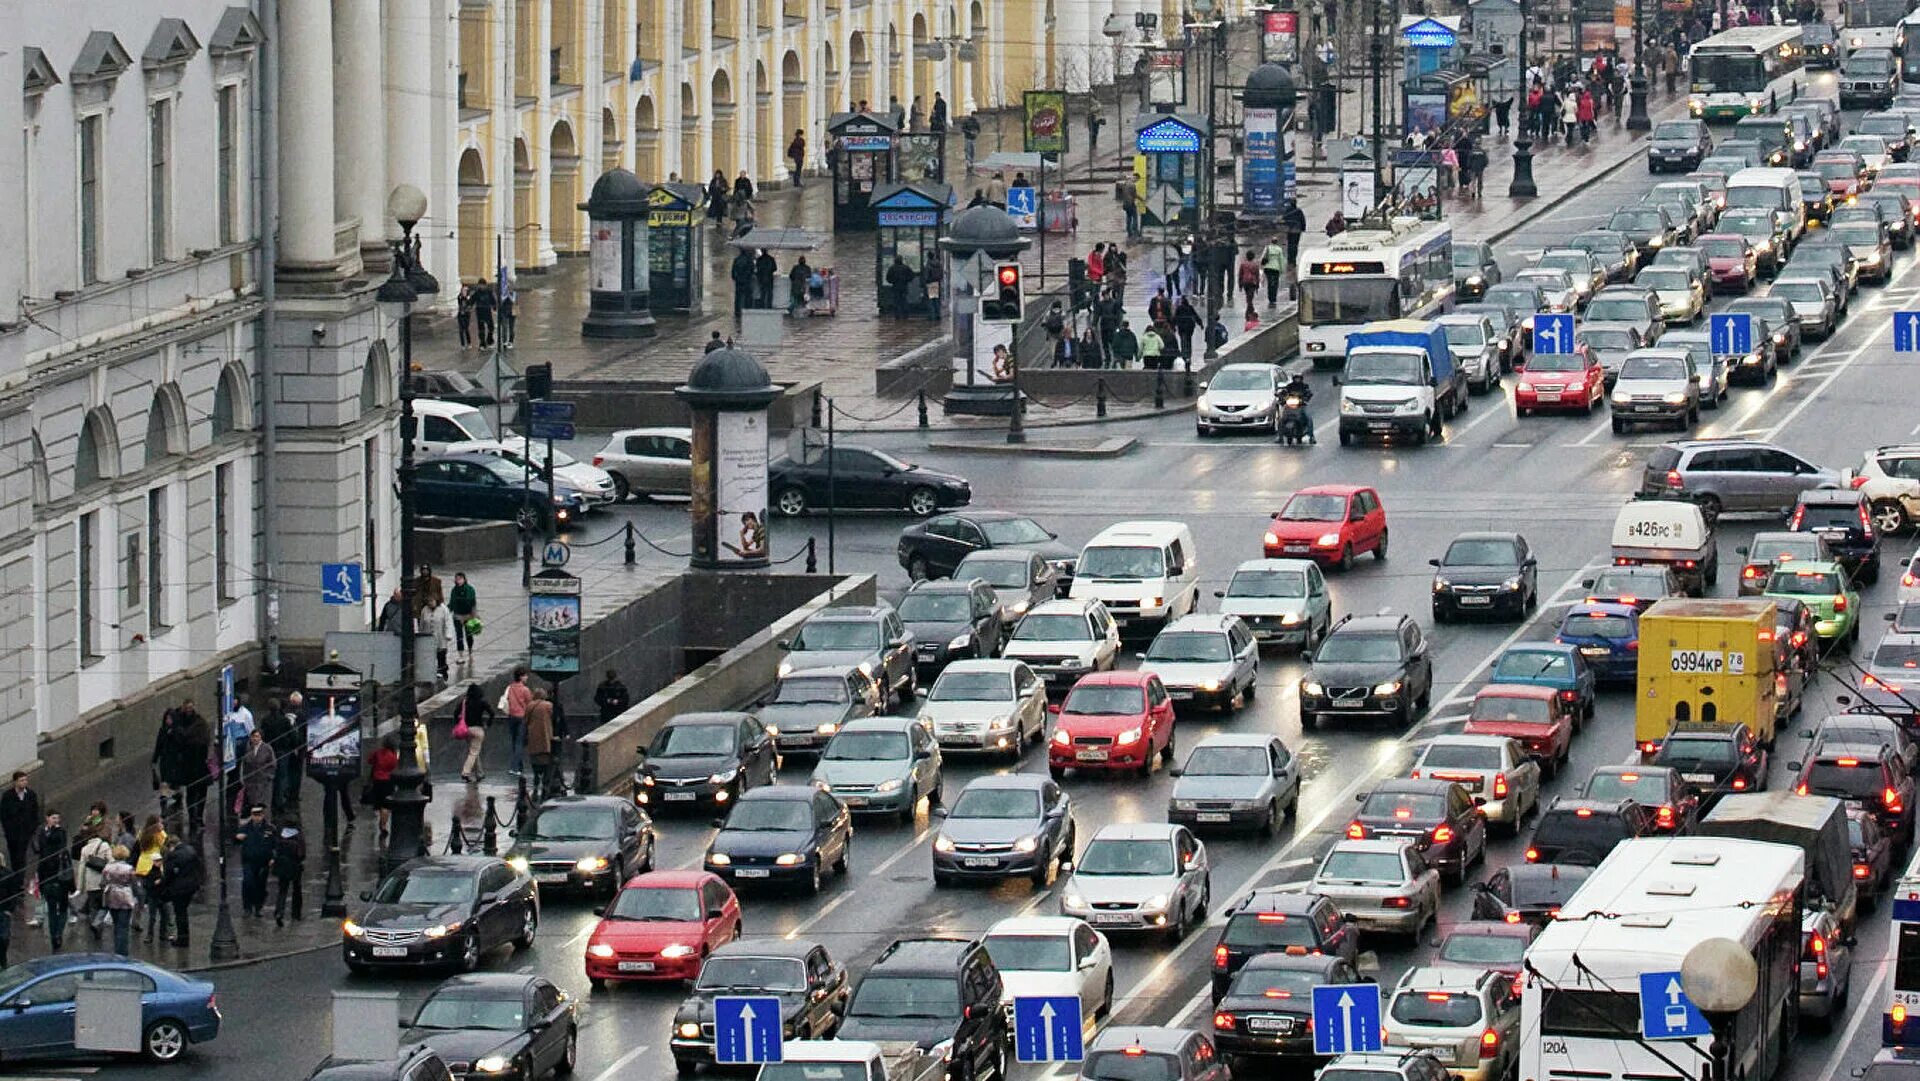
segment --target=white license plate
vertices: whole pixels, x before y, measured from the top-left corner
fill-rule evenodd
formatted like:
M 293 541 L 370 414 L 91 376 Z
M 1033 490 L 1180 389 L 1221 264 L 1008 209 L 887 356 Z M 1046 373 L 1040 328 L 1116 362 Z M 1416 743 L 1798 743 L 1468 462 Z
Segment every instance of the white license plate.
M 1123 926 L 1130 925 L 1135 922 L 1133 916 L 1121 914 L 1108 914 L 1094 913 L 1091 922 L 1096 925 L 1114 925 Z
M 1337 699 L 1333 700 L 1332 705 L 1337 709 L 1341 708 L 1354 709 L 1361 708 L 1365 703 L 1363 699 Z
M 1682 773 L 1682 779 L 1690 783 L 1703 783 L 1710 784 L 1715 783 L 1716 778 L 1712 774 L 1696 773 Z
M 1459 604 L 1466 606 L 1481 606 L 1490 605 L 1492 598 L 1485 596 L 1465 595 L 1457 598 Z
M 1555 403 L 1561 401 L 1562 397 L 1561 392 L 1556 392 L 1538 391 L 1536 394 L 1536 400 L 1545 403 Z
M 735 876 L 739 878 L 768 878 L 770 875 L 770 870 L 762 868 L 742 868 L 735 871 Z
M 1194 696 L 1194 692 L 1190 690 L 1185 690 L 1169 689 L 1170 697 L 1174 700 L 1191 700 Z
M 655 963 L 646 961 L 620 961 L 617 966 L 618 972 L 647 973 L 655 971 Z
M 404 958 L 409 954 L 405 947 L 388 946 L 373 946 L 370 953 L 376 958 Z
M 857 808 L 867 806 L 869 801 L 867 797 L 859 796 L 846 796 L 841 799 L 849 808 Z
M 1633 412 L 1640 413 L 1656 413 L 1661 411 L 1659 406 L 1655 405 L 1640 405 L 1633 407 Z
M 1249 1032 L 1268 1034 L 1278 1034 L 1290 1032 L 1293 1026 L 1291 1019 L 1255 1017 L 1248 1019 Z
M 1196 821 L 1202 823 L 1227 823 L 1231 821 L 1230 814 L 1223 812 L 1198 812 L 1196 816 Z
M 1284 550 L 1289 553 L 1304 553 L 1309 550 L 1309 546 L 1304 544 L 1289 544 L 1284 546 Z
M 996 857 L 986 856 L 973 856 L 962 859 L 963 866 L 974 868 L 990 868 L 998 866 L 999 861 Z
M 1076 760 L 1087 762 L 1097 762 L 1109 760 L 1109 752 L 1105 750 L 1082 749 L 1076 752 Z
M 563 885 L 567 883 L 569 877 L 565 872 L 557 873 L 543 874 L 536 876 L 536 882 L 541 885 Z
M 688 791 L 686 792 L 666 792 L 663 797 L 666 802 L 692 802 L 696 797 L 696 793 Z
M 1600 646 L 1582 646 L 1579 651 L 1584 655 L 1597 657 L 1610 655 L 1611 651 L 1610 647 Z
M 1387 431 L 1393 429 L 1393 423 L 1385 421 L 1375 421 L 1368 424 L 1368 429 L 1376 431 Z

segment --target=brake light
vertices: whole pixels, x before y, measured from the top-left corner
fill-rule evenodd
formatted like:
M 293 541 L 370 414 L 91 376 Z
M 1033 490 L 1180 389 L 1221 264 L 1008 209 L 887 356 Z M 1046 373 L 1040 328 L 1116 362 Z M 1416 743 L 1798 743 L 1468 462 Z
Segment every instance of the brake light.
M 1145 1054 L 1145 1048 L 1136 1045 L 1124 1048 L 1122 1053 L 1127 1056 L 1136 1057 L 1141 1056 Z
M 1214 1027 L 1219 1030 L 1232 1030 L 1235 1025 L 1235 1017 L 1229 1012 L 1222 1011 L 1214 1013 L 1213 1022 Z
M 1637 652 L 1639 647 L 1639 643 L 1637 639 L 1631 639 L 1626 644 L 1626 650 L 1633 652 Z
M 1498 1031 L 1493 1029 L 1489 1029 L 1483 1032 L 1479 1042 L 1479 1057 L 1483 1059 L 1490 1059 L 1497 1055 L 1500 1044 L 1500 1037 Z
M 1270 988 L 1263 991 L 1263 997 L 1271 999 L 1292 999 L 1293 993 L 1288 990 Z
M 1913 587 L 1916 583 L 1915 575 L 1911 572 L 1907 572 L 1902 575 L 1900 583 L 1903 587 Z
M 1657 811 L 1657 820 L 1663 825 L 1670 826 L 1674 820 L 1674 809 L 1670 806 L 1661 806 Z
M 1898 1026 L 1904 1024 L 1907 1018 L 1907 1009 L 1905 1005 L 1896 1003 L 1891 1010 L 1891 1019 L 1894 1025 Z
M 1411 772 L 1410 777 L 1413 779 L 1420 779 L 1422 776 L 1422 771 L 1418 768 L 1414 768 Z
M 1366 829 L 1360 822 L 1352 822 L 1347 829 L 1347 837 L 1350 839 L 1364 839 L 1366 835 Z
M 1855 490 L 1862 488 L 1868 480 L 1867 476 L 1861 475 L 1853 477 L 1850 483 L 1850 487 Z
M 1848 607 L 1847 598 L 1843 595 L 1836 595 L 1833 602 L 1834 611 L 1839 612 L 1847 611 Z
M 1857 879 L 1866 880 L 1870 875 L 1870 867 L 1865 864 L 1857 863 L 1853 865 L 1853 876 Z
M 1411 907 L 1411 899 L 1406 897 L 1390 897 L 1383 900 L 1383 907 L 1394 908 L 1407 908 Z
M 1735 777 L 1732 781 L 1731 787 L 1736 791 L 1743 790 L 1747 787 L 1747 782 L 1745 778 Z
M 1802 782 L 1794 788 L 1794 793 L 1799 796 L 1807 796 L 1809 793 L 1809 788 L 1807 782 Z
M 1493 792 L 1496 797 L 1504 797 L 1508 794 L 1509 788 L 1507 777 L 1503 772 L 1496 774 L 1493 784 Z
M 1229 949 L 1224 945 L 1217 945 L 1213 953 L 1213 966 L 1217 969 L 1225 969 L 1229 963 Z
M 1773 630 L 1763 630 L 1758 633 L 1757 637 L 1758 641 L 1764 643 L 1773 641 L 1775 636 Z
M 1257 922 L 1266 923 L 1282 923 L 1287 922 L 1288 916 L 1283 913 L 1259 913 L 1256 918 Z
M 1903 810 L 1899 794 L 1895 789 L 1888 787 L 1883 789 L 1883 803 L 1890 812 L 1898 813 Z
M 1393 813 L 1395 820 L 1409 820 L 1412 816 L 1412 811 L 1408 808 L 1396 808 Z
M 1823 956 L 1826 951 L 1827 945 L 1823 936 L 1816 934 L 1810 938 L 1809 947 L 1814 954 Z
M 1505 922 L 1512 924 L 1517 924 L 1522 921 L 1520 914 L 1516 912 L 1507 912 L 1504 917 Z
M 1617 603 L 1630 606 L 1635 604 L 1637 599 L 1634 595 L 1621 595 L 1617 600 Z
M 1648 741 L 1641 743 L 1640 748 L 1643 755 L 1650 755 L 1655 753 L 1658 748 L 1657 742 Z
M 1682 474 L 1677 470 L 1669 470 L 1666 475 L 1666 483 L 1669 487 L 1677 489 L 1683 487 Z
M 1857 506 L 1857 512 L 1862 530 L 1870 537 L 1872 533 L 1871 523 L 1866 505 L 1864 502 Z
M 1841 758 L 1836 760 L 1836 764 L 1843 767 L 1857 767 L 1860 761 L 1856 758 Z
M 1443 844 L 1453 841 L 1454 835 L 1453 830 L 1448 826 L 1443 825 L 1436 828 L 1433 832 L 1433 838 L 1434 843 Z
M 1562 690 L 1559 695 L 1563 701 L 1572 702 L 1577 701 L 1577 692 L 1573 690 Z
M 1816 975 L 1818 979 L 1824 979 L 1828 977 L 1829 971 L 1828 963 L 1824 961 L 1820 961 L 1816 963 Z
M 1796 532 L 1801 528 L 1804 518 L 1805 510 L 1804 506 L 1798 506 L 1795 510 L 1790 523 L 1790 528 Z
M 1760 568 L 1751 564 L 1744 567 L 1742 571 L 1742 578 L 1750 580 L 1758 579 L 1760 576 Z
M 1682 560 L 1678 565 L 1684 569 L 1693 569 L 1696 565 L 1696 561 L 1692 560 Z
M 1792 645 L 1796 647 L 1803 646 L 1806 641 L 1806 632 L 1797 630 L 1792 635 L 1790 641 Z
M 1537 848 L 1529 847 L 1525 852 L 1525 860 L 1528 862 L 1537 862 L 1539 855 Z

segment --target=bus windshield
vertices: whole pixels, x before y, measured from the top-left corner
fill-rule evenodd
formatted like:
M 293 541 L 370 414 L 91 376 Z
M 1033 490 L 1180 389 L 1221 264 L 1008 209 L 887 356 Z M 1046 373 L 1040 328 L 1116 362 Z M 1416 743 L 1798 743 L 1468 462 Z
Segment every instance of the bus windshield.
M 1395 318 L 1398 314 L 1396 283 L 1390 278 L 1310 277 L 1300 282 L 1300 318 L 1303 325 L 1358 324 Z
M 1761 91 L 1767 88 L 1768 76 L 1762 56 L 1752 53 L 1696 53 L 1690 59 L 1692 74 L 1691 89 L 1696 93 L 1734 93 Z

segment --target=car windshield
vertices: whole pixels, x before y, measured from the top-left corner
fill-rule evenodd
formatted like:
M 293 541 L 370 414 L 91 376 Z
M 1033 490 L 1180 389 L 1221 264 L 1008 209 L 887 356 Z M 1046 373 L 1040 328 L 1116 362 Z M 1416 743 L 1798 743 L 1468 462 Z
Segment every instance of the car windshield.
M 1880 799 L 1885 781 L 1881 764 L 1873 759 L 1840 758 L 1836 759 L 1817 759 L 1809 764 L 1800 781 L 1806 792 L 1835 798 L 1872 801 Z
M 1165 573 L 1164 551 L 1160 548 L 1151 546 L 1100 546 L 1085 548 L 1076 566 L 1076 577 L 1131 580 L 1162 577 Z
M 1603 571 L 1595 577 L 1589 591 L 1590 595 L 1604 597 L 1649 596 L 1654 597 L 1665 595 L 1664 579 L 1637 569 Z
M 1497 770 L 1503 765 L 1503 756 L 1500 746 L 1475 743 L 1451 743 L 1437 742 L 1429 745 L 1419 759 L 1418 765 L 1423 770 L 1448 769 Z
M 1517 935 L 1458 933 L 1446 937 L 1438 954 L 1440 960 L 1476 967 L 1492 968 L 1518 966 L 1522 962 L 1528 943 L 1527 939 Z
M 1658 125 L 1653 133 L 1653 139 L 1663 141 L 1692 141 L 1698 139 L 1699 131 L 1695 124 L 1685 121 L 1668 121 Z
M 1900 668 L 1909 669 L 1920 668 L 1920 639 L 1894 639 L 1890 637 L 1882 641 L 1875 649 L 1871 663 L 1874 667 L 1887 669 Z
M 1540 869 L 1516 868 L 1512 875 L 1510 891 L 1512 906 L 1516 908 L 1546 908 L 1560 905 L 1573 895 L 1587 878 L 1587 874 L 1548 867 Z
M 1499 303 L 1524 314 L 1535 312 L 1540 305 L 1536 286 L 1515 284 L 1494 286 L 1485 293 L 1486 301 Z
M 1448 323 L 1444 325 L 1447 340 L 1450 345 L 1478 347 L 1486 342 L 1487 338 L 1483 326 L 1477 322 L 1470 323 Z
M 902 600 L 898 610 L 901 620 L 912 622 L 965 623 L 970 619 L 970 603 L 968 594 L 960 592 L 910 592 Z
M 1226 634 L 1213 632 L 1178 632 L 1161 632 L 1152 642 L 1147 652 L 1146 660 L 1167 663 L 1190 663 L 1223 662 L 1232 659 L 1232 651 Z
M 1268 967 L 1263 965 L 1244 968 L 1233 980 L 1227 993 L 1232 996 L 1261 998 L 1267 1000 L 1294 1001 L 1304 1008 L 1311 998 L 1314 988 L 1322 984 L 1322 973 L 1312 970 Z M 1286 941 L 1235 943 L 1231 937 L 1238 919 L 1230 923 L 1224 945 L 1266 946 L 1276 950 L 1295 945 L 1310 947 L 1315 945 L 1310 935 Z M 1284 924 L 1259 924 L 1264 928 L 1284 927 Z M 1300 918 L 1294 918 L 1288 922 L 1305 923 Z M 1269 919 L 1268 914 L 1261 914 L 1260 919 Z
M 1811 595 L 1828 596 L 1840 594 L 1842 590 L 1841 578 L 1837 573 L 1826 571 L 1796 570 L 1790 566 L 1786 568 L 1776 569 L 1769 577 L 1766 592 L 1793 595 Z
M 1664 267 L 1652 267 L 1639 273 L 1636 279 L 1636 284 L 1656 290 L 1684 290 L 1690 288 L 1692 277 L 1683 269 Z
M 1203 745 L 1196 748 L 1187 761 L 1183 772 L 1188 776 L 1265 776 L 1272 770 L 1267 748 L 1249 746 Z
M 807 622 L 792 640 L 792 650 L 799 651 L 839 652 L 877 650 L 881 647 L 882 629 L 878 621 L 859 621 L 846 619 L 828 620 L 815 619 Z
M 1221 940 L 1222 945 L 1259 948 L 1263 950 L 1280 951 L 1289 946 L 1315 947 L 1319 945 L 1314 929 L 1314 918 L 1308 915 L 1264 912 L 1240 912 L 1229 919 Z M 1280 975 L 1270 972 L 1269 978 Z
M 1638 356 L 1624 359 L 1619 377 L 1622 381 L 1641 380 L 1682 381 L 1688 378 L 1686 361 L 1676 357 L 1652 357 Z
M 1499 722 L 1549 723 L 1552 717 L 1550 700 L 1543 697 L 1526 697 L 1483 693 L 1476 697 L 1471 706 L 1470 719 Z
M 1517 565 L 1518 559 L 1514 543 L 1503 539 L 1472 538 L 1455 540 L 1450 545 L 1442 561 L 1444 566 L 1474 566 L 1511 567 Z
M 1557 862 L 1597 863 L 1608 854 L 1616 843 L 1630 835 L 1624 817 L 1583 808 L 1578 810 L 1550 809 L 1542 815 L 1531 842 L 1532 848 L 1561 850 Z M 1577 859 L 1581 854 L 1591 859 Z
M 802 799 L 763 799 L 745 801 L 735 806 L 726 821 L 725 829 L 735 831 L 810 831 L 814 825 L 810 804 Z
M 1006 702 L 1013 699 L 1013 685 L 1011 677 L 1007 673 L 955 671 L 950 669 L 938 677 L 928 697 L 933 701 L 983 701 Z
M 1537 353 L 1527 362 L 1527 370 L 1535 373 L 1552 372 L 1570 372 L 1581 371 L 1586 367 L 1587 361 L 1577 353 Z
M 1088 641 L 1091 637 L 1087 618 L 1079 613 L 1039 613 L 1026 615 L 1018 625 L 1013 638 L 1018 640 L 1063 642 L 1068 641 Z
M 1383 791 L 1369 794 L 1360 809 L 1360 814 L 1367 817 L 1419 822 L 1438 821 L 1446 817 L 1447 800 L 1443 795 L 1423 793 Z
M 1587 637 L 1612 638 L 1630 637 L 1633 632 L 1631 620 L 1623 615 L 1574 614 L 1565 618 L 1560 630 L 1561 635 L 1574 638 Z
M 522 484 L 528 475 L 528 467 L 523 463 L 496 456 L 489 455 L 484 457 L 482 463 L 486 469 L 497 477 L 511 484 Z
M 797 958 L 730 956 L 708 958 L 701 970 L 695 987 L 705 990 L 738 990 L 799 991 L 807 988 L 804 962 Z
M 1496 663 L 1492 676 L 1492 682 L 1523 680 L 1570 679 L 1572 674 L 1572 661 L 1566 653 L 1559 651 L 1535 650 L 1507 650 Z
M 1302 598 L 1306 596 L 1306 575 L 1304 571 L 1286 570 L 1250 570 L 1235 572 L 1225 592 L 1229 598 Z
M 735 753 L 737 729 L 735 724 L 668 725 L 660 730 L 649 749 L 649 757 L 704 756 L 730 756 Z
M 421 1006 L 413 1023 L 415 1028 L 448 1029 L 478 1029 L 517 1032 L 525 1025 L 522 993 L 517 986 L 511 989 L 512 997 L 479 997 L 466 994 L 443 994 L 432 997 Z
M 1279 519 L 1285 521 L 1301 521 L 1332 522 L 1345 520 L 1348 498 L 1342 495 L 1307 493 L 1296 493 L 1287 502 L 1279 514 Z
M 1466 269 L 1477 268 L 1487 261 L 1487 256 L 1480 246 L 1475 244 L 1457 244 L 1452 248 L 1451 261 L 1453 267 L 1459 269 Z
M 1827 180 L 1852 180 L 1856 178 L 1857 174 L 1855 167 L 1848 161 L 1815 161 L 1814 170 Z
M 1885 77 L 1894 71 L 1894 59 L 1891 54 L 1876 50 L 1872 52 L 1853 53 L 1842 61 L 1841 70 L 1843 74 L 1871 77 Z
M 1817 201 L 1825 198 L 1828 194 L 1824 178 L 1818 175 L 1801 175 L 1797 177 L 1803 199 L 1809 199 Z
M 382 880 L 373 895 L 372 901 L 377 904 L 406 904 L 439 905 L 470 902 L 476 894 L 474 875 L 464 870 L 421 869 L 412 871 L 398 871 Z
M 1402 856 L 1396 852 L 1382 852 L 1335 850 L 1327 855 L 1322 863 L 1317 877 L 1324 879 L 1370 883 L 1403 883 L 1407 877 Z
M 1061 714 L 1088 715 L 1141 714 L 1145 708 L 1144 690 L 1139 685 L 1081 684 L 1072 689 L 1061 708 Z
M 976 523 L 992 544 L 1002 546 L 1040 544 L 1053 540 L 1052 535 L 1031 518 L 1011 518 L 1009 519 L 983 521 Z
M 1733 765 L 1736 757 L 1736 749 L 1732 740 L 1709 736 L 1670 735 L 1663 743 L 1656 757 L 1663 763 L 1691 763 L 1709 765 Z
M 845 679 L 838 676 L 826 677 L 791 677 L 781 680 L 777 683 L 772 702 L 782 704 L 842 704 L 849 701 L 849 690 Z
M 1346 385 L 1423 385 L 1420 375 L 1423 354 L 1396 350 L 1369 349 L 1348 355 L 1344 379 Z
M 1880 229 L 1878 223 L 1861 221 L 1839 223 L 1833 226 L 1832 233 L 1858 249 L 1870 249 L 1878 246 L 1881 240 Z
M 1026 589 L 1030 583 L 1032 567 L 1029 559 L 984 558 L 976 556 L 968 556 L 956 568 L 954 577 L 961 580 L 977 577 L 996 589 Z
M 1823 557 L 1822 542 L 1818 536 L 1809 534 L 1767 534 L 1764 540 L 1758 536 L 1750 548 L 1749 560 L 1756 562 L 1785 562 L 1791 560 L 1815 560 Z
M 1075 869 L 1075 874 L 1094 876 L 1162 876 L 1175 874 L 1174 849 L 1170 841 L 1158 839 L 1134 839 L 1096 838 L 1085 848 Z
M 690 888 L 665 888 L 629 887 L 621 890 L 607 910 L 607 919 L 649 922 L 699 922 L 703 915 L 699 890 Z
M 1584 798 L 1607 801 L 1629 799 L 1648 805 L 1660 805 L 1668 799 L 1667 776 L 1664 771 L 1656 772 L 1621 771 L 1596 771 L 1590 778 L 1583 792 Z
M 822 755 L 824 760 L 851 761 L 905 761 L 909 756 L 909 742 L 906 733 L 890 731 L 851 731 L 839 733 L 831 740 Z
M 1785 297 L 1791 301 L 1814 304 L 1822 303 L 1825 295 L 1818 286 L 1810 282 L 1776 282 L 1771 289 L 1771 294 Z
M 1031 789 L 969 786 L 963 790 L 949 811 L 949 819 L 1033 819 L 1040 815 L 1039 793 Z
M 614 839 L 618 832 L 618 812 L 602 807 L 557 806 L 540 809 L 530 831 L 522 831 L 521 840 L 573 841 Z
M 1572 279 L 1565 271 L 1536 267 L 1519 272 L 1516 276 L 1516 280 L 1535 283 L 1548 293 L 1563 292 L 1572 287 Z
M 1649 316 L 1646 302 L 1636 297 L 1599 297 L 1591 302 L 1586 313 L 1586 319 L 1592 322 L 1618 321 L 1638 324 L 1647 320 Z
M 1314 656 L 1315 662 L 1334 663 L 1397 663 L 1401 658 L 1401 642 L 1396 634 L 1364 634 L 1348 633 L 1332 635 L 1325 640 Z
M 1443 1027 L 1456 1028 L 1479 1024 L 1482 1013 L 1482 1004 L 1476 996 L 1466 993 L 1428 992 L 1410 990 L 1394 996 L 1390 1009 L 1392 1019 L 1403 1024 L 1426 1027 Z
M 1095 1052 L 1089 1055 L 1079 1074 L 1080 1081 L 1179 1081 L 1181 1075 L 1177 1060 L 1172 1055 L 1132 1053 L 1123 1050 Z
M 1727 238 L 1703 238 L 1699 245 L 1710 258 L 1742 258 L 1747 250 L 1747 243 L 1741 238 L 1725 237 Z
M 1657 210 L 1647 209 L 1622 209 L 1614 212 L 1607 224 L 1607 228 L 1617 231 L 1631 232 L 1652 231 L 1664 228 L 1665 224 L 1662 213 Z
M 1275 385 L 1275 377 L 1273 369 L 1263 366 L 1259 368 L 1226 367 L 1214 376 L 1209 384 L 1209 390 L 1223 391 L 1271 390 Z
M 985 939 L 985 947 L 996 968 L 1002 971 L 1064 972 L 1073 971 L 1071 940 L 1067 935 L 1005 935 L 988 935 Z

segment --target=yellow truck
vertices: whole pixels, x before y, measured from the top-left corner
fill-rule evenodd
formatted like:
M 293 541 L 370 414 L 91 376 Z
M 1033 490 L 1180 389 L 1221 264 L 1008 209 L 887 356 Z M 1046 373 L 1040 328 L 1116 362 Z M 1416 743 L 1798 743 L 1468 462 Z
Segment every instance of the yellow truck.
M 1772 599 L 1758 598 L 1663 598 L 1640 616 L 1635 736 L 1641 755 L 1650 757 L 1676 722 L 1746 723 L 1764 746 L 1773 745 L 1780 694 L 1775 643 L 1776 610 Z

